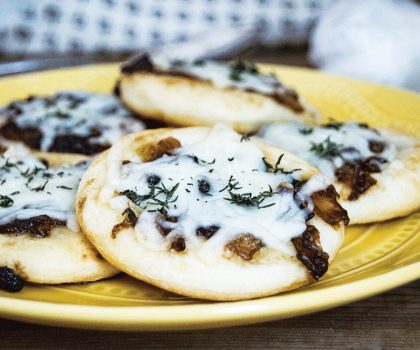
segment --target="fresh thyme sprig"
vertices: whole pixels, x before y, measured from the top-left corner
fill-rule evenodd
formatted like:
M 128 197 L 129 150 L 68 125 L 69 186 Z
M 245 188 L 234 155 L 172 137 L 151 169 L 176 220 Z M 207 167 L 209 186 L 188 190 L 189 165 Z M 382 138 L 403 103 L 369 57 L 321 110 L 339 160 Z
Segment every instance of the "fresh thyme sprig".
M 246 134 L 243 134 L 240 140 L 240 142 L 246 141 L 250 141 L 250 137 L 253 135 L 249 133 L 244 133 Z
M 34 166 L 33 168 L 29 167 L 24 170 L 23 170 L 18 166 L 22 166 L 22 162 L 15 162 L 17 163 L 12 162 L 8 157 L 5 161 L 5 164 L 0 168 L 5 171 L 10 173 L 10 169 L 14 168 L 18 170 L 19 171 L 21 176 L 27 179 L 26 188 L 29 184 L 34 178 L 38 173 L 43 172 L 42 177 L 47 179 L 53 177 L 53 174 L 46 171 L 48 169 L 42 167 Z
M 230 197 L 222 199 L 227 200 L 233 204 L 242 205 L 251 207 L 255 207 L 259 209 L 266 208 L 275 205 L 275 203 L 271 203 L 267 205 L 261 205 L 267 198 L 272 197 L 275 193 L 269 185 L 269 190 L 260 192 L 258 195 L 254 196 L 250 192 L 246 193 L 240 193 L 234 192 L 243 188 L 239 183 L 239 181 L 235 180 L 231 175 L 229 179 L 227 185 L 218 192 L 222 192 L 227 190 Z
M 21 171 L 21 175 L 26 178 L 30 178 L 32 176 L 37 174 L 41 171 L 46 170 L 43 168 L 35 166 L 36 167 L 32 168 L 28 167 L 25 171 Z
M 137 194 L 135 191 L 130 190 L 126 190 L 120 193 L 120 195 L 124 195 L 134 203 L 134 204 L 143 209 L 147 209 L 151 205 L 159 206 L 161 207 L 155 210 L 160 211 L 165 210 L 169 208 L 169 204 L 176 202 L 178 198 L 177 195 L 174 199 L 174 195 L 177 190 L 180 184 L 178 183 L 169 189 L 162 183 L 160 186 L 149 186 L 149 193 L 142 195 Z
M 234 81 L 239 81 L 243 78 L 240 76 L 244 73 L 252 74 L 256 75 L 260 74 L 257 67 L 253 63 L 249 62 L 240 61 L 236 61 L 232 63 L 231 62 L 230 67 L 229 78 Z
M 223 198 L 234 204 L 241 205 L 245 206 L 254 207 L 261 209 L 273 206 L 276 203 L 272 203 L 265 205 L 261 204 L 268 198 L 273 197 L 274 193 L 270 185 L 268 190 L 260 192 L 258 195 L 254 196 L 250 192 L 246 193 L 236 193 L 230 190 L 229 191 L 230 198 Z
M 325 140 L 319 143 L 317 143 L 311 142 L 311 147 L 309 150 L 317 155 L 322 158 L 329 158 L 341 155 L 341 151 L 343 147 L 343 145 L 342 144 L 338 144 L 330 140 L 330 136 L 328 136 Z
M 22 177 L 26 179 L 26 183 L 25 186 L 31 190 L 36 192 L 43 191 L 48 182 L 48 179 L 54 178 L 54 173 L 48 171 L 48 166 L 43 166 L 45 167 L 40 166 L 28 167 L 23 170 L 23 161 L 12 162 L 9 158 L 5 158 L 5 162 L 0 169 L 9 173 L 10 173 L 11 169 L 15 169 L 19 172 Z M 34 188 L 29 188 L 30 183 L 35 179 L 35 177 L 40 175 L 42 178 L 47 179 L 43 184 L 38 186 Z M 0 183 L 2 184 L 7 181 L 5 179 Z
M 308 135 L 312 134 L 312 133 L 314 129 L 311 127 L 304 127 L 302 128 L 301 128 L 298 130 L 300 134 L 301 133 L 303 135 Z
M 0 168 L 3 170 L 9 173 L 10 171 L 10 169 L 15 168 L 19 170 L 20 170 L 18 166 L 20 164 L 12 162 L 9 158 L 4 158 L 6 157 L 2 156 L 1 157 L 6 160 L 5 161 L 4 165 Z
M 281 172 L 279 173 L 286 174 L 292 174 L 293 172 L 301 170 L 302 169 L 297 168 L 289 171 L 284 170 L 284 168 L 280 167 L 280 164 L 284 155 L 285 154 L 281 154 L 278 158 L 274 166 L 267 161 L 265 157 L 262 158 L 263 161 L 267 171 L 271 171 L 275 174 Z
M 341 129 L 341 128 L 344 124 L 343 122 L 339 122 L 333 119 L 331 119 L 330 122 L 327 123 L 322 125 L 321 127 L 331 129 L 337 130 L 337 131 Z
M 236 181 L 233 176 L 234 175 L 231 175 L 228 181 L 228 184 L 218 192 L 222 192 L 228 189 L 229 191 L 234 190 L 242 189 L 241 185 L 240 187 L 239 185 L 239 181 Z

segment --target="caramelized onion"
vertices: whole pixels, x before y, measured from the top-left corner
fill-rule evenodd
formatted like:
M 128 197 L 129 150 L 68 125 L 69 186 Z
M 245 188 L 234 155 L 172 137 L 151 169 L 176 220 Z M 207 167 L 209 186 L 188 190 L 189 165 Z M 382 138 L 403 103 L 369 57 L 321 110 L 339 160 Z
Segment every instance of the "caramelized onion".
M 334 226 L 338 224 L 342 221 L 346 226 L 349 222 L 349 220 L 346 209 L 345 211 L 337 201 L 338 195 L 335 189 L 331 184 L 326 189 L 312 193 L 312 198 L 314 205 L 314 212 L 322 219 L 329 224 Z
M 155 144 L 147 144 L 142 147 L 138 150 L 142 157 L 145 162 L 149 162 L 159 158 L 165 155 L 172 155 L 172 151 L 177 148 L 181 147 L 181 144 L 179 140 L 171 136 L 166 138 L 162 139 Z
M 243 234 L 238 236 L 238 237 L 231 241 L 226 244 L 225 248 L 231 252 L 237 255 L 243 259 L 247 261 L 251 260 L 256 253 L 264 246 L 261 240 L 257 238 L 251 234 L 247 233 L 248 234 Z
M 297 252 L 297 257 L 305 266 L 309 271 L 313 277 L 313 278 L 317 280 L 321 277 L 327 272 L 329 263 L 328 264 L 329 255 L 325 252 L 323 250 L 320 244 L 319 237 L 319 232 L 315 227 L 311 225 L 307 225 L 306 230 L 298 237 L 291 239 L 294 245 Z
M 29 233 L 33 236 L 41 238 L 44 238 L 48 236 L 53 228 L 66 225 L 67 224 L 63 221 L 51 218 L 46 215 L 40 215 L 28 219 L 16 220 L 6 224 L 0 225 L 0 234 L 15 233 Z

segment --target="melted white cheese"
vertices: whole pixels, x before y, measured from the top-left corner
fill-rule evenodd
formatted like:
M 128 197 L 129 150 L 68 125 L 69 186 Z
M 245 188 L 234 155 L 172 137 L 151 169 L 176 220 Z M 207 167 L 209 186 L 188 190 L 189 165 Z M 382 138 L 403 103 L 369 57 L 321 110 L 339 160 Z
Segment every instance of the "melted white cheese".
M 255 91 L 266 95 L 283 94 L 290 90 L 281 83 L 276 76 L 259 73 L 254 73 L 247 70 L 242 72 L 236 79 L 232 79 L 232 64 L 210 61 L 174 61 L 162 56 L 156 56 L 152 58 L 153 64 L 161 70 L 174 72 L 185 73 L 203 80 L 209 81 L 216 86 L 222 88 L 234 87 L 238 89 Z
M 65 166 L 57 168 L 48 168 L 40 161 L 29 153 L 25 146 L 15 145 L 8 148 L 0 157 L 0 224 L 5 224 L 17 219 L 27 219 L 41 215 L 46 215 L 52 218 L 64 221 L 70 229 L 77 232 L 78 226 L 75 217 L 75 196 L 81 177 L 87 167 L 86 162 L 73 166 Z
M 149 176 L 154 175 L 160 178 L 157 188 L 164 186 L 169 190 L 176 188 L 167 206 L 167 215 L 177 217 L 177 222 L 161 222 L 164 227 L 173 229 L 166 238 L 156 228 L 156 220 L 160 214 L 156 210 L 163 206 L 149 199 L 136 206 L 125 196 L 119 196 L 107 202 L 116 210 L 123 212 L 129 205 L 141 214 L 135 228 L 138 239 L 152 250 L 167 250 L 172 238 L 179 235 L 183 236 L 189 249 L 203 259 L 215 255 L 222 255 L 225 244 L 240 234 L 249 233 L 262 240 L 266 246 L 291 255 L 295 253 L 290 244 L 291 239 L 302 234 L 306 227 L 306 218 L 308 210 L 299 209 L 299 203 L 294 201 L 292 192 L 278 192 L 279 184 L 290 184 L 292 180 L 301 178 L 298 170 L 292 174 L 268 173 L 262 159 L 264 155 L 258 146 L 249 141 L 241 140 L 241 136 L 226 127 L 216 126 L 206 138 L 195 143 L 183 146 L 175 151 L 175 155 L 162 157 L 154 161 L 146 163 L 136 162 L 121 165 L 121 150 L 111 148 L 108 160 L 108 183 L 104 190 L 108 195 L 113 190 L 119 193 L 129 190 L 141 195 L 150 193 L 151 188 L 147 181 Z M 260 207 L 241 205 L 229 201 L 230 195 L 227 186 L 229 179 L 239 187 L 231 192 L 238 194 L 251 193 L 251 196 L 257 196 L 266 191 L 273 190 L 273 194 L 261 202 Z M 312 203 L 309 196 L 315 190 L 322 189 L 329 185 L 324 176 L 315 176 L 307 182 L 300 194 L 301 198 L 307 200 L 311 210 Z M 196 231 L 197 227 L 219 225 L 219 230 L 207 241 L 197 236 Z M 208 193 L 199 192 L 199 183 L 203 179 L 211 186 Z M 161 193 L 156 198 L 162 202 L 168 198 Z
M 296 154 L 310 163 L 318 167 L 322 173 L 329 177 L 332 181 L 335 180 L 335 170 L 343 165 L 346 160 L 364 159 L 374 156 L 378 156 L 390 161 L 395 158 L 396 148 L 394 144 L 389 142 L 380 132 L 360 126 L 356 122 L 344 123 L 340 128 L 313 127 L 298 123 L 290 123 L 286 124 L 280 123 L 271 124 L 262 129 L 258 135 L 269 142 Z M 356 150 L 352 152 L 341 152 L 341 156 L 337 156 L 329 158 L 320 157 L 317 153 L 311 150 L 314 144 L 325 144 L 326 138 L 338 145 L 340 149 L 344 149 L 352 147 Z M 374 153 L 369 148 L 369 141 L 373 141 L 386 143 L 386 147 L 382 153 Z M 378 164 L 384 169 L 387 165 L 386 164 Z
M 131 132 L 138 131 L 144 128 L 144 124 L 140 121 L 134 118 L 130 118 L 131 114 L 120 103 L 117 98 L 111 95 L 106 95 L 81 92 L 73 91 L 75 92 L 67 92 L 47 97 L 41 97 L 26 101 L 14 102 L 23 112 L 13 119 L 20 128 L 34 127 L 39 128 L 42 133 L 42 137 L 40 147 L 40 151 L 48 151 L 56 136 L 71 134 L 85 137 L 90 135 L 92 128 L 99 130 L 102 134 L 91 138 L 92 143 L 103 144 L 111 144 L 117 140 L 124 134 Z

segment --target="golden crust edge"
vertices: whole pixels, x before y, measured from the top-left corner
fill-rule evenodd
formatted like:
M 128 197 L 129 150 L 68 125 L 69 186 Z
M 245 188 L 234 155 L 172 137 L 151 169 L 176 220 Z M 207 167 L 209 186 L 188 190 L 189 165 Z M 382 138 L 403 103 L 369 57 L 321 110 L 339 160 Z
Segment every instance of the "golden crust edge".
M 25 280 L 35 283 L 44 284 L 52 284 L 75 283 L 95 281 L 102 279 L 111 277 L 119 273 L 119 271 L 101 257 L 95 257 L 94 261 L 101 265 L 101 269 L 96 273 L 89 275 L 89 277 L 75 277 L 64 281 L 56 279 L 48 278 L 26 276 Z M 51 167 L 58 167 L 62 165 L 69 164 L 73 165 L 81 161 L 89 160 L 89 157 L 85 155 L 70 153 L 44 152 L 29 149 L 34 156 L 42 160 L 46 160 Z M 51 234 L 54 238 L 57 230 L 64 231 L 68 234 L 80 234 L 81 241 L 83 242 L 84 248 L 89 255 L 91 249 L 96 250 L 81 230 L 74 232 L 66 227 L 60 227 L 58 228 L 53 228 Z M 19 234 L 20 235 L 19 239 L 25 239 L 27 235 L 29 242 L 32 238 L 28 234 L 24 232 Z M 6 238 L 15 234 L 3 234 L 2 236 Z M 39 239 L 49 239 L 47 237 Z M 20 262 L 16 261 L 15 264 Z
M 198 291 L 193 291 L 175 286 L 170 286 L 137 271 L 124 264 L 103 248 L 102 243 L 89 228 L 83 215 L 83 207 L 92 190 L 90 181 L 95 178 L 91 177 L 88 170 L 83 178 L 77 194 L 77 202 L 76 211 L 79 223 L 88 238 L 101 254 L 112 264 L 133 277 L 165 290 L 189 297 L 217 301 L 229 301 L 250 299 L 268 296 L 292 290 L 308 284 L 314 280 L 306 270 L 306 277 L 283 287 L 259 293 L 239 294 L 234 295 L 231 293 L 214 293 Z M 146 143 L 159 140 L 166 136 L 174 136 L 172 132 L 182 130 L 180 129 L 167 129 L 148 130 L 133 134 L 126 135 L 123 140 L 118 141 L 123 145 L 128 145 L 136 148 Z M 335 257 L 343 240 L 344 230 L 344 226 L 341 226 L 334 232 L 340 236 L 340 244 L 333 254 L 330 255 L 330 264 Z M 109 152 L 109 149 L 100 154 L 91 165 L 92 169 L 97 164 L 106 162 L 106 158 Z M 275 147 L 265 144 L 260 140 L 258 140 L 259 147 L 266 145 L 270 150 L 279 149 Z M 318 173 L 317 169 L 304 162 L 310 170 L 310 174 Z M 89 198 L 95 200 L 99 192 L 94 190 L 93 198 Z M 132 232 L 134 229 L 128 227 L 127 231 Z M 101 184 L 96 183 L 96 187 L 101 187 Z M 193 127 L 191 128 L 183 128 L 186 129 L 197 129 Z M 104 164 L 105 168 L 108 165 Z
M 309 123 L 316 123 L 320 118 L 318 112 L 312 107 L 300 95 L 300 101 L 305 110 L 301 113 L 294 112 L 286 106 L 276 102 L 270 97 L 254 92 L 231 88 L 223 88 L 217 87 L 209 82 L 168 75 L 158 75 L 153 73 L 141 72 L 136 73 L 122 74 L 120 81 L 120 98 L 124 105 L 136 113 L 149 119 L 162 121 L 171 125 L 180 126 L 210 126 L 216 123 L 226 123 L 232 126 L 236 130 L 240 132 L 247 132 L 254 131 L 260 127 L 263 123 L 288 120 L 303 121 Z M 229 104 L 238 106 L 247 103 L 253 106 L 263 105 L 267 103 L 276 107 L 278 116 L 274 117 L 256 118 L 252 121 L 219 119 L 215 118 L 211 120 L 196 115 L 176 114 L 171 114 L 166 112 L 161 108 L 157 106 L 153 108 L 147 108 L 135 104 L 131 98 L 128 98 L 128 90 L 139 92 L 136 85 L 146 79 L 152 79 L 168 89 L 188 88 L 192 91 L 207 94 L 216 93 L 221 97 L 230 99 Z
M 406 216 L 415 212 L 420 209 L 420 141 L 415 144 L 398 151 L 397 156 L 397 160 L 402 163 L 403 168 L 396 168 L 393 163 L 381 173 L 375 173 L 371 175 L 379 182 L 370 188 L 367 192 L 361 195 L 361 199 L 356 201 L 340 200 L 340 202 L 345 209 L 349 210 L 350 221 L 350 225 L 375 223 L 394 219 Z M 391 187 L 392 185 L 399 186 L 407 191 L 406 195 L 409 200 L 402 202 L 398 202 L 398 206 L 391 210 L 387 207 L 382 206 L 383 202 L 395 200 Z M 352 219 L 351 215 L 353 206 L 360 206 L 362 205 L 375 209 L 373 210 L 364 209 L 363 213 L 369 215 L 363 216 L 358 216 Z M 343 186 L 337 182 L 334 184 L 337 189 Z M 388 178 L 392 178 L 392 183 L 385 183 Z M 345 191 L 339 191 L 342 197 Z

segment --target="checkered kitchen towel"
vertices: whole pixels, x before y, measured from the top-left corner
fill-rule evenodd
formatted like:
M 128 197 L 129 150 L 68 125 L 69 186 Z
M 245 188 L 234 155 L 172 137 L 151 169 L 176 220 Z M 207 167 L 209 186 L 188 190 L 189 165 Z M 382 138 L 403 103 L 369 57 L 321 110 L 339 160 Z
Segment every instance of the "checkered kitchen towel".
M 74 52 L 110 52 L 133 51 L 146 48 L 151 48 L 172 42 L 181 41 L 202 32 L 208 32 L 215 28 L 222 28 L 227 26 L 261 24 L 265 30 L 262 41 L 268 45 L 277 45 L 287 43 L 297 44 L 306 42 L 309 32 L 320 13 L 332 0 L 61 0 L 0 0 L 0 54 L 27 54 L 51 52 L 57 53 Z

